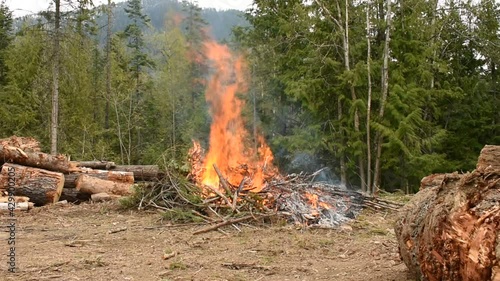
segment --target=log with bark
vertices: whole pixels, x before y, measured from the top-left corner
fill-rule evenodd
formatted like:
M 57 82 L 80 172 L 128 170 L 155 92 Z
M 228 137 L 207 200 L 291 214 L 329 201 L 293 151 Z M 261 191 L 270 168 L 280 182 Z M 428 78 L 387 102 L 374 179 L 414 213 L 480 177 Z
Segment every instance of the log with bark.
M 132 194 L 132 185 L 134 184 L 128 183 L 118 182 L 96 178 L 92 176 L 84 174 L 81 174 L 78 178 L 76 182 L 76 189 L 80 192 L 89 194 L 106 193 L 116 195 L 126 196 Z
M 161 173 L 159 168 L 158 165 L 118 165 L 110 169 L 112 171 L 119 171 L 132 172 L 134 176 L 134 179 L 138 181 L 156 181 L 162 178 L 163 174 Z
M 75 188 L 63 188 L 62 195 L 61 193 L 60 201 L 65 200 L 72 203 L 77 203 L 89 201 L 91 197 L 91 194 L 84 193 L 79 191 Z
M 57 172 L 66 173 L 75 172 L 81 170 L 74 163 L 69 161 L 64 155 L 59 155 L 55 156 L 48 154 L 40 152 L 31 152 L 25 151 L 18 147 L 1 145 L 0 143 L 0 163 L 4 163 L 8 162 L 15 163 L 21 165 L 39 168 Z
M 402 210 L 396 222 L 395 230 L 401 257 L 409 269 L 411 274 L 418 280 L 436 281 L 441 280 L 500 281 L 500 171 L 499 167 L 500 157 L 494 155 L 500 151 L 500 146 L 489 146 L 483 149 L 479 158 L 478 168 L 471 173 L 463 174 L 454 173 L 450 174 L 432 175 L 424 178 L 421 183 L 421 189 Z
M 114 162 L 104 161 L 74 161 L 77 167 L 82 167 L 94 169 L 104 169 L 108 170 L 117 166 L 116 165 Z
M 118 171 L 100 170 L 86 169 L 82 169 L 82 171 L 75 173 L 65 174 L 65 181 L 64 188 L 76 188 L 76 182 L 78 178 L 81 174 L 85 174 L 97 178 L 116 182 L 132 184 L 134 183 L 134 176 L 132 172 Z
M 30 198 L 30 201 L 38 205 L 43 205 L 57 202 L 60 198 L 64 183 L 64 176 L 62 173 L 54 172 L 36 168 L 23 166 L 9 163 L 5 163 L 2 168 L 0 175 L 0 189 L 7 190 L 9 178 L 14 178 L 14 195 L 19 196 L 25 196 Z

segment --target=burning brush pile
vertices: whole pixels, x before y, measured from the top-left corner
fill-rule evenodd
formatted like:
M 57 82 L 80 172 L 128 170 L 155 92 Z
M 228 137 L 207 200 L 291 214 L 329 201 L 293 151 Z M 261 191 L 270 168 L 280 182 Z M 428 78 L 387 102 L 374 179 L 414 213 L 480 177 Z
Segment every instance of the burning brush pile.
M 188 156 L 192 169 L 187 182 L 167 174 L 167 183 L 160 184 L 155 188 L 151 189 L 140 202 L 140 207 L 149 206 L 159 207 L 170 212 L 179 207 L 189 207 L 191 215 L 209 223 L 217 223 L 198 233 L 242 221 L 273 216 L 286 217 L 289 221 L 304 225 L 330 228 L 335 227 L 355 217 L 366 204 L 366 199 L 362 194 L 331 184 L 312 182 L 317 173 L 308 175 L 303 173 L 284 176 L 280 175 L 277 168 L 273 165 L 273 154 L 262 136 L 248 133 L 241 118 L 244 102 L 236 94 L 244 94 L 247 90 L 245 75 L 246 70 L 243 58 L 233 54 L 227 46 L 211 42 L 205 44 L 206 56 L 212 63 L 213 72 L 205 93 L 212 119 L 208 147 L 206 153 L 199 142 L 194 141 Z M 400 207 L 380 202 L 371 202 L 373 208 L 395 208 Z

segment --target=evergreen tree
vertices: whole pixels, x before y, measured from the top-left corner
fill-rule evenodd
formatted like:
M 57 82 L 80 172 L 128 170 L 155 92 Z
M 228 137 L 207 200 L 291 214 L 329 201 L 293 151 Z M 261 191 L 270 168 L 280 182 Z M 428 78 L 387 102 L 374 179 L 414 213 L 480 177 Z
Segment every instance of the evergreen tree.
M 6 84 L 7 68 L 5 62 L 6 57 L 5 56 L 5 52 L 9 45 L 12 40 L 12 26 L 13 22 L 12 17 L 12 13 L 6 5 L 4 0 L 0 1 L 0 87 Z

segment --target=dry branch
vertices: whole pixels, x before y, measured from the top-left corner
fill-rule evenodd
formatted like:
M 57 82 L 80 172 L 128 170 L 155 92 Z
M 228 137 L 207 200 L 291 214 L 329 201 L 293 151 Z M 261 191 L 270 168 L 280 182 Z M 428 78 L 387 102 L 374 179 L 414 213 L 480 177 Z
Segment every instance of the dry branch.
M 250 215 L 243 217 L 229 220 L 218 223 L 212 226 L 207 227 L 194 232 L 193 235 L 201 234 L 204 233 L 209 232 L 213 230 L 217 230 L 219 228 L 224 226 L 241 222 L 252 219 L 255 217 L 251 215 Z

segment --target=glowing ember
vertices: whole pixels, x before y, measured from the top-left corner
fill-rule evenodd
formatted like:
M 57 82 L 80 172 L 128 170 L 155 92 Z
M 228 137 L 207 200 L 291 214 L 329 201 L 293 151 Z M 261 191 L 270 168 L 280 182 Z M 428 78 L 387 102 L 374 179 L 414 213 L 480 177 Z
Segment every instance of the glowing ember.
M 272 164 L 273 154 L 261 135 L 257 137 L 257 152 L 249 141 L 249 134 L 245 128 L 241 115 L 244 103 L 236 94 L 244 94 L 247 90 L 247 84 L 245 78 L 245 62 L 241 56 L 235 56 L 227 46 L 211 41 L 204 44 L 207 58 L 212 62 L 213 74 L 207 86 L 206 93 L 206 100 L 209 105 L 212 119 L 209 142 L 209 150 L 200 168 L 193 165 L 196 180 L 203 185 L 209 186 L 219 190 L 219 177 L 214 168 L 214 164 L 219 168 L 223 176 L 234 186 L 238 186 L 246 176 L 248 179 L 245 185 L 255 192 L 259 192 L 264 188 L 266 176 L 274 173 L 275 169 Z M 191 152 L 199 151 L 200 145 L 196 142 Z
M 317 194 L 309 193 L 305 192 L 307 193 L 304 194 L 307 199 L 309 204 L 311 205 L 311 210 L 312 208 L 313 215 L 319 215 L 319 207 L 323 209 L 331 209 L 332 207 L 331 205 L 325 202 L 321 202 Z

